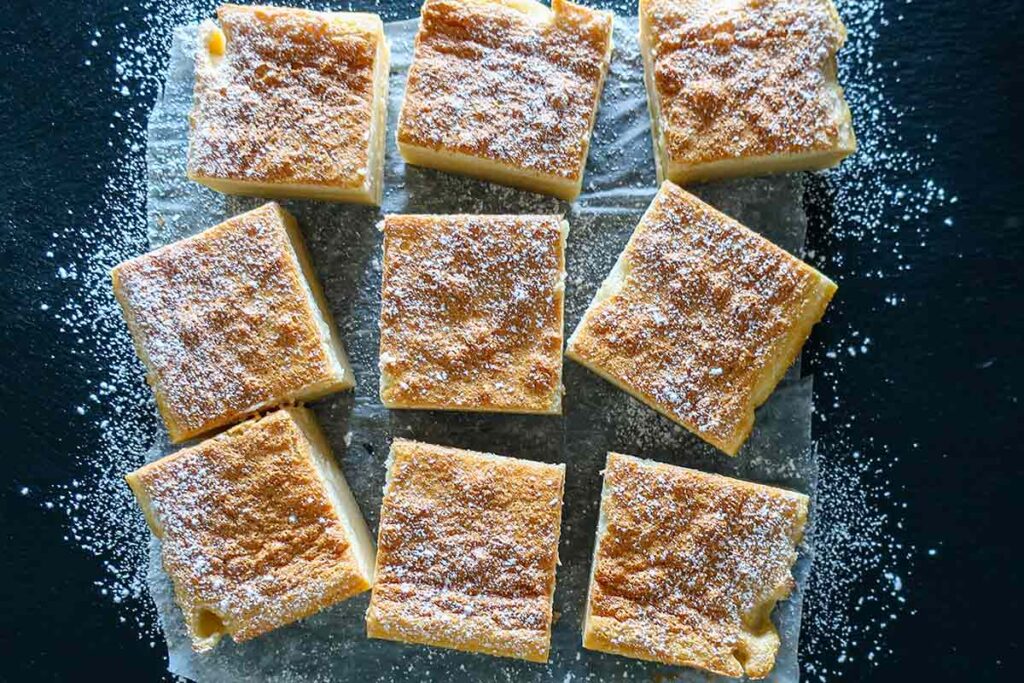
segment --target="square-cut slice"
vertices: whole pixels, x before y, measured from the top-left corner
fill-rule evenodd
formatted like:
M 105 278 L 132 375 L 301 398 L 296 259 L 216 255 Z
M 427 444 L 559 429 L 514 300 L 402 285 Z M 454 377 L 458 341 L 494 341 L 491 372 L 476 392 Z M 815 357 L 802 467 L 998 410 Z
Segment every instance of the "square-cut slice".
M 269 406 L 315 398 L 354 385 L 353 376 L 295 220 L 277 204 L 271 203 L 228 220 L 201 233 L 123 263 L 112 270 L 113 286 L 173 442 L 178 442 L 238 421 Z
M 560 0 L 552 0 L 551 9 L 533 0 L 425 0 L 397 132 L 399 150 L 407 162 L 573 200 L 579 194 L 593 125 L 611 54 L 613 15 Z
M 392 445 L 381 512 L 375 583 L 367 616 L 368 635 L 372 637 L 543 662 L 548 659 L 565 467 L 397 439 Z
M 837 286 L 818 271 L 671 183 L 665 181 L 568 342 L 567 355 L 728 454 L 735 455 L 752 430 L 755 408 L 765 401 L 799 353 L 814 324 L 821 318 Z
M 560 414 L 564 285 L 564 246 L 568 226 L 560 216 L 430 215 L 388 215 L 384 221 L 380 359 L 382 403 L 391 408 L 405 408 Z
M 794 584 L 791 572 L 808 514 L 808 497 L 795 492 L 611 453 L 607 460 L 584 628 L 584 648 L 674 665 L 690 666 L 733 677 L 765 678 L 773 668 L 780 639 L 770 617 L 775 604 L 789 596 Z
M 201 25 L 197 54 L 187 176 L 220 192 L 281 198 L 293 197 L 380 205 L 382 189 L 389 64 L 389 53 L 380 18 L 374 14 L 331 12 L 264 6 L 245 7 L 227 4 L 217 9 L 219 27 L 210 20 Z
M 729 177 L 825 168 L 837 164 L 857 148 L 850 113 L 837 80 L 836 54 L 845 41 L 846 31 L 831 0 L 639 0 L 640 36 L 659 180 L 687 183 Z
M 374 544 L 358 507 L 310 410 L 290 407 L 237 426 L 217 436 L 167 456 L 126 476 L 154 535 L 161 540 L 163 566 L 173 582 L 175 598 L 183 613 L 195 650 L 211 650 L 225 633 L 239 643 L 304 617 L 371 588 L 374 568 Z

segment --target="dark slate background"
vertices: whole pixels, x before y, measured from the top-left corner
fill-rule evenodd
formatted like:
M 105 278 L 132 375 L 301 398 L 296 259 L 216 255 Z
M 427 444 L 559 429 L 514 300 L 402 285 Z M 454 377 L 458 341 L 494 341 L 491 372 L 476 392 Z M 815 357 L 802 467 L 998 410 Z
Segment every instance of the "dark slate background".
M 892 486 L 907 503 L 903 540 L 920 549 L 939 546 L 937 556 L 919 560 L 905 590 L 912 609 L 888 629 L 889 654 L 875 667 L 862 657 L 844 668 L 849 679 L 947 681 L 1021 680 L 1012 673 L 1021 655 L 1021 586 L 1022 382 L 1024 227 L 1024 135 L 1024 72 L 1019 63 L 1022 10 L 1021 0 L 943 1 L 899 5 L 905 20 L 886 29 L 877 46 L 880 63 L 898 59 L 899 84 L 888 91 L 897 105 L 909 112 L 902 121 L 908 140 L 921 139 L 925 130 L 939 132 L 940 144 L 921 151 L 937 160 L 929 174 L 958 197 L 955 229 L 933 231 L 925 247 L 902 243 L 904 258 L 914 266 L 895 283 L 909 301 L 878 321 L 877 303 L 894 284 L 857 275 L 868 262 L 891 270 L 891 235 L 880 246 L 843 240 L 852 274 L 831 266 L 829 274 L 843 276 L 844 320 L 865 319 L 877 351 L 859 359 L 842 378 L 843 411 L 872 416 L 845 432 L 852 443 L 920 444 L 891 470 Z M 129 0 L 76 2 L 8 0 L 0 14 L 0 307 L 0 467 L 0 680 L 156 680 L 164 671 L 163 650 L 139 639 L 93 586 L 102 574 L 98 560 L 65 541 L 63 517 L 41 512 L 38 501 L 18 494 L 22 485 L 43 491 L 78 474 L 67 453 L 96 439 L 73 420 L 67 394 L 79 395 L 85 380 L 102 378 L 102 369 L 69 354 L 68 339 L 38 304 L 74 296 L 74 281 L 57 280 L 45 252 L 55 226 L 67 226 L 69 208 L 81 216 L 97 199 L 122 150 L 107 145 L 112 110 L 125 108 L 110 97 L 114 56 L 94 51 L 92 68 L 82 66 L 88 31 L 124 21 L 129 31 L 143 29 L 145 10 Z M 813 214 L 808 246 L 828 249 L 826 217 Z M 811 349 L 834 346 L 842 330 L 824 325 L 815 331 Z M 411 17 L 415 8 L 403 2 L 386 8 L 387 19 Z M 825 418 L 833 417 L 830 397 L 825 386 L 817 402 Z M 130 235 L 143 250 L 144 234 Z

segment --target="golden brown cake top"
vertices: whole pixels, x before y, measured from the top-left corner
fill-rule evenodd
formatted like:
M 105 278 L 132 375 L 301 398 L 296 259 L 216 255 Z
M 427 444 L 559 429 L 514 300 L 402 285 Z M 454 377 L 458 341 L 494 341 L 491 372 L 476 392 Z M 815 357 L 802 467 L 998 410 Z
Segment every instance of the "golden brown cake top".
M 384 40 L 381 21 L 374 14 L 326 13 L 287 8 L 222 5 L 217 12 L 222 35 L 210 24 L 201 31 L 197 57 L 188 168 L 190 177 L 208 177 L 266 183 L 283 183 L 347 188 L 362 186 L 367 179 L 374 90 L 374 72 L 379 43 Z
M 290 247 L 283 210 L 272 202 L 195 235 L 121 264 L 113 271 L 114 285 L 173 438 L 180 440 L 224 424 L 273 400 L 286 400 L 310 385 L 334 380 L 332 361 L 323 345 L 317 319 L 298 263 Z
M 593 117 L 608 62 L 613 16 L 559 0 L 552 1 L 552 10 L 530 0 L 428 0 L 424 3 L 397 136 L 400 143 L 463 154 L 530 171 L 576 181 L 582 175 Z
M 545 661 L 549 646 L 565 467 L 431 445 L 399 439 L 393 442 L 388 480 L 382 505 L 375 586 L 368 616 L 372 635 L 474 651 Z
M 761 382 L 774 372 L 782 348 L 798 347 L 804 338 L 792 340 L 793 328 L 813 310 L 816 320 L 822 306 L 819 285 L 825 277 L 803 262 L 671 183 L 665 181 L 620 257 L 625 279 L 619 291 L 591 305 L 569 343 L 568 353 L 621 383 L 644 400 L 724 450 L 748 432 Z M 782 360 L 787 367 L 793 358 Z
M 734 158 L 833 150 L 843 139 L 841 127 L 850 114 L 835 87 L 835 55 L 846 39 L 845 29 L 831 0 L 641 0 L 642 21 L 649 27 L 655 77 L 668 156 L 675 162 L 693 164 Z
M 601 512 L 607 530 L 599 540 L 589 601 L 590 629 L 598 642 L 628 656 L 700 667 L 725 675 L 763 677 L 772 669 L 778 640 L 769 616 L 777 600 L 786 598 L 794 584 L 791 574 L 808 509 L 808 499 L 803 494 L 611 453 L 606 466 Z
M 560 399 L 563 316 L 564 241 L 563 222 L 560 216 L 392 215 L 385 217 L 381 323 L 380 364 L 382 375 L 382 400 L 391 405 L 492 410 L 545 411 Z
M 342 520 L 332 505 L 324 483 L 311 460 L 310 445 L 297 421 L 287 409 L 240 425 L 223 434 L 145 466 L 129 478 L 149 516 L 154 533 L 162 540 L 163 565 L 174 582 L 176 597 L 189 623 L 202 623 L 200 614 L 204 610 L 217 614 L 236 641 L 251 638 L 367 588 Z

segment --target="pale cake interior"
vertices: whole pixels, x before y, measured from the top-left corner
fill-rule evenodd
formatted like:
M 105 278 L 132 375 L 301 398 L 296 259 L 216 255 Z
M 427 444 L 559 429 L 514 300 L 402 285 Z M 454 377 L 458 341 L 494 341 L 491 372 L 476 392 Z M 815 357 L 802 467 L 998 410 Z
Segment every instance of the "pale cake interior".
M 325 488 L 334 508 L 344 525 L 354 553 L 368 585 L 372 585 L 375 567 L 375 544 L 364 517 L 322 431 L 310 414 L 308 410 L 287 409 L 302 430 L 309 443 L 314 464 L 323 481 Z
M 352 388 L 355 384 L 354 374 L 339 335 L 319 279 L 313 266 L 309 252 L 296 221 L 290 213 L 279 209 L 288 236 L 288 240 L 292 255 L 301 271 L 301 279 L 320 332 L 325 353 L 331 359 L 335 377 L 334 381 L 323 385 L 315 385 L 302 394 L 294 398 L 298 400 L 312 400 L 338 389 Z
M 581 191 L 585 167 L 601 97 L 613 48 L 610 35 L 604 57 L 604 65 L 597 86 L 579 168 L 573 179 L 554 174 L 548 174 L 482 157 L 465 154 L 454 150 L 436 149 L 404 141 L 398 135 L 398 148 L 404 160 L 409 164 L 431 168 L 454 174 L 478 178 L 487 181 L 549 195 L 567 201 L 572 201 L 578 197 Z M 550 8 L 534 0 L 497 0 L 503 5 L 517 10 L 539 23 L 551 23 L 563 6 L 562 0 L 553 0 Z
M 825 87 L 831 94 L 833 109 L 830 114 L 839 125 L 839 137 L 834 147 L 826 150 L 811 150 L 799 153 L 782 153 L 760 156 L 748 156 L 691 164 L 680 163 L 670 158 L 666 146 L 660 94 L 656 86 L 654 75 L 655 71 L 650 27 L 645 7 L 650 0 L 640 0 L 639 22 L 640 26 L 639 39 L 644 69 L 644 78 L 651 121 L 651 127 L 657 177 L 658 181 L 670 180 L 679 184 L 710 181 L 745 176 L 754 176 L 826 169 L 833 167 L 856 150 L 856 142 L 849 109 L 844 100 L 842 87 L 838 83 L 836 59 L 834 55 L 824 64 Z
M 385 149 L 390 54 L 381 19 L 376 14 L 344 12 L 321 12 L 337 21 L 375 29 L 378 34 L 377 50 L 374 64 L 372 116 L 368 143 L 369 147 L 367 177 L 361 187 L 332 187 L 324 185 L 293 183 L 274 183 L 214 177 L 190 173 L 190 178 L 224 194 L 278 198 L 290 198 L 364 204 L 380 206 L 384 181 L 383 172 Z M 214 22 L 207 20 L 200 25 L 198 58 L 214 68 L 223 58 L 223 50 L 226 43 L 224 34 Z

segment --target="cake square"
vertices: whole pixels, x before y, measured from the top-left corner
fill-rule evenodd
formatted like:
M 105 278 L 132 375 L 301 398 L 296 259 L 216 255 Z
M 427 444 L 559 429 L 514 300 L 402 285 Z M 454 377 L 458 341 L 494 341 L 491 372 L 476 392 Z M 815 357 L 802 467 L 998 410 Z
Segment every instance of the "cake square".
M 728 454 L 734 456 L 752 430 L 755 408 L 766 400 L 795 358 L 836 290 L 836 285 L 818 271 L 668 181 L 664 182 L 567 344 L 567 355 Z
M 559 414 L 561 410 L 561 384 L 566 233 L 569 227 L 560 216 L 442 215 L 388 215 L 384 220 L 380 355 L 380 398 L 385 407 L 400 408 Z
M 225 633 L 239 643 L 309 615 L 370 588 L 373 581 L 374 553 L 372 538 L 354 499 L 310 410 L 287 408 L 236 426 L 217 436 L 153 462 L 126 476 L 154 535 L 161 540 L 163 566 L 173 583 L 175 598 L 183 613 L 195 651 L 212 649 Z
M 831 0 L 639 0 L 640 35 L 658 176 L 681 184 L 729 177 L 825 168 L 837 164 L 857 148 L 849 109 L 837 80 L 836 54 L 846 40 L 846 30 Z
M 290 197 L 380 205 L 382 191 L 389 66 L 389 52 L 380 18 L 373 14 L 311 11 L 291 8 L 223 4 L 217 11 L 219 27 L 211 21 L 202 23 L 198 42 L 187 176 L 220 192 L 281 198 Z
M 776 602 L 787 598 L 795 584 L 791 573 L 808 514 L 809 498 L 799 493 L 612 453 L 607 460 L 584 628 L 584 648 L 673 665 L 691 666 L 731 677 L 763 678 L 772 671 L 781 639 L 770 618 Z
M 391 448 L 379 530 L 376 578 L 367 615 L 367 629 L 369 637 L 545 662 L 549 652 L 565 467 L 397 439 Z
M 406 162 L 573 200 L 580 192 L 589 144 L 612 47 L 612 15 L 561 0 L 552 0 L 551 9 L 533 0 L 425 0 L 398 126 L 397 145 Z
M 278 404 L 308 400 L 354 385 L 353 376 L 295 219 L 275 203 L 269 203 L 198 234 L 122 263 L 112 271 L 113 286 L 172 441 L 180 442 Z

